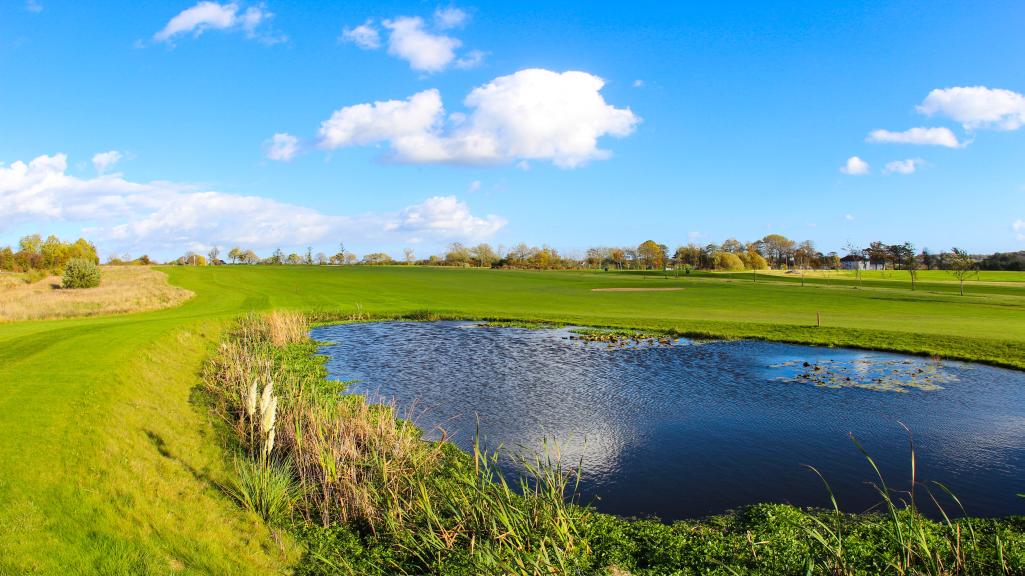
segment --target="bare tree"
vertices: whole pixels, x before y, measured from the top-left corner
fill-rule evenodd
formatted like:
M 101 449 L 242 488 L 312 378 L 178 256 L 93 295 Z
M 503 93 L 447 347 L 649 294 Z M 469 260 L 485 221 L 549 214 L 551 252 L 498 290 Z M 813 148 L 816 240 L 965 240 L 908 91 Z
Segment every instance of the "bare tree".
M 404 248 L 404 259 L 407 265 L 412 265 L 415 261 L 415 256 L 413 248 Z
M 216 264 L 218 260 L 220 253 L 220 249 L 215 245 L 208 251 L 209 263 L 212 265 Z
M 952 254 L 949 260 L 951 268 L 951 272 L 958 280 L 960 284 L 960 295 L 964 295 L 964 280 L 976 271 L 977 265 L 973 259 L 966 251 L 956 248 L 952 248 Z

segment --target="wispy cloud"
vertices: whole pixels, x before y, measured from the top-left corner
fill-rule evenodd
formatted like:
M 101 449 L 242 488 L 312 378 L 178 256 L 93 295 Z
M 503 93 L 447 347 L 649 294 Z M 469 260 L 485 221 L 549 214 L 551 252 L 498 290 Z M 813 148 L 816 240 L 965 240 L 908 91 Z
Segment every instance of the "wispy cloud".
M 951 148 L 960 148 L 968 145 L 968 141 L 964 143 L 959 142 L 957 136 L 949 129 L 945 127 L 916 127 L 900 132 L 896 132 L 880 129 L 872 131 L 866 138 L 867 143 L 886 143 L 941 146 Z
M 919 167 L 925 164 L 924 160 L 920 158 L 913 158 L 908 159 L 892 161 L 886 164 L 883 169 L 883 174 L 895 174 L 909 175 L 915 173 Z
M 0 231 L 23 220 L 81 222 L 90 237 L 112 249 L 181 250 L 212 245 L 240 244 L 256 248 L 303 245 L 344 235 L 348 238 L 403 242 L 412 237 L 438 241 L 483 239 L 502 228 L 507 221 L 497 215 L 475 216 L 465 203 L 452 196 L 434 197 L 392 212 L 378 212 L 353 216 L 327 215 L 306 207 L 259 196 L 226 193 L 195 185 L 168 181 L 135 182 L 119 174 L 82 178 L 67 174 L 67 158 L 64 154 L 40 156 L 28 162 L 19 161 L 0 168 L 0 204 L 6 208 L 0 215 Z
M 153 35 L 153 41 L 163 43 L 171 43 L 178 38 L 189 34 L 196 38 L 208 30 L 242 30 L 247 37 L 269 44 L 281 43 L 287 40 L 286 36 L 270 32 L 265 25 L 275 16 L 262 5 L 250 6 L 244 9 L 236 2 L 222 4 L 214 1 L 202 1 L 182 11 L 170 19 L 162 29 Z

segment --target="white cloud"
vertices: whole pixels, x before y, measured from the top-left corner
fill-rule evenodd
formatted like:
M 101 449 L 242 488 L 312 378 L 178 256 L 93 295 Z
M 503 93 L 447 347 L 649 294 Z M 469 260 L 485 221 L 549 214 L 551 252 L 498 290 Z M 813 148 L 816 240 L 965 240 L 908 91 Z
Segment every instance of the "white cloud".
M 982 86 L 956 87 L 932 90 L 917 109 L 920 113 L 931 116 L 937 114 L 946 116 L 962 124 L 965 129 L 990 128 L 1000 130 L 1016 130 L 1025 124 L 1025 96 L 1009 90 L 1001 89 L 992 89 Z
M 360 48 L 366 50 L 375 50 L 381 47 L 379 31 L 373 25 L 373 21 L 369 19 L 362 24 L 353 28 L 344 28 L 340 40 L 356 44 Z
M 895 132 L 881 129 L 872 131 L 865 140 L 874 143 L 891 143 L 925 145 L 936 145 L 951 148 L 958 148 L 967 146 L 968 142 L 963 143 L 959 142 L 955 134 L 946 127 L 917 127 L 901 132 Z
M 482 182 L 479 180 L 474 180 L 470 182 L 467 191 L 471 193 L 481 190 Z
M 857 156 L 852 156 L 846 161 L 845 165 L 840 168 L 840 172 L 849 175 L 864 175 L 870 173 L 870 167 L 868 163 Z
M 266 154 L 268 159 L 287 162 L 292 160 L 299 152 L 299 143 L 298 138 L 286 133 L 275 133 L 270 140 L 265 142 Z
M 473 216 L 465 203 L 460 201 L 454 196 L 430 197 L 423 202 L 403 209 L 395 218 L 386 224 L 386 230 L 407 232 L 421 235 L 426 233 L 442 238 L 463 238 L 476 239 L 488 237 L 496 232 L 506 224 L 505 220 L 493 214 L 483 218 Z
M 434 21 L 437 28 L 442 30 L 454 28 L 464 25 L 468 20 L 468 16 L 465 11 L 455 7 L 443 8 L 436 9 L 434 16 Z
M 298 246 L 343 236 L 380 241 L 404 241 L 412 236 L 437 240 L 484 238 L 505 225 L 505 220 L 495 215 L 478 217 L 471 214 L 466 204 L 453 197 L 436 197 L 394 212 L 364 214 L 357 217 L 326 215 L 309 208 L 262 197 L 218 192 L 192 185 L 166 181 L 132 182 L 117 174 L 84 179 L 67 174 L 67 158 L 63 153 L 50 156 L 40 156 L 27 163 L 18 161 L 0 170 L 0 231 L 20 221 L 43 221 L 56 220 L 81 223 L 88 235 L 106 248 L 156 250 L 181 250 L 198 246 L 238 244 L 259 248 L 278 246 Z
M 43 11 L 43 6 L 36 0 L 27 0 L 25 4 L 25 9 L 30 12 L 38 13 Z
M 97 173 L 102 174 L 123 159 L 122 153 L 116 150 L 112 150 L 104 152 L 98 153 L 93 156 L 91 160 L 94 167 Z
M 240 29 L 244 31 L 247 37 L 258 39 L 269 44 L 285 41 L 286 37 L 280 35 L 260 34 L 258 28 L 274 16 L 260 6 L 250 6 L 242 12 L 238 3 L 233 2 L 222 4 L 217 2 L 204 0 L 174 16 L 153 38 L 157 42 L 171 42 L 174 38 L 188 34 L 198 36 L 207 30 L 219 30 Z
M 418 17 L 402 17 L 382 21 L 383 26 L 390 31 L 388 53 L 407 61 L 412 69 L 425 72 L 437 72 L 445 69 L 455 58 L 455 50 L 461 46 L 461 41 L 443 34 L 433 34 L 425 30 L 423 20 Z
M 856 219 L 855 216 L 849 213 L 848 213 L 844 215 L 845 220 L 849 221 L 853 221 Z
M 640 79 L 637 79 L 633 81 L 632 86 L 634 88 L 641 88 L 645 85 L 644 81 Z
M 1012 223 L 1012 227 L 1016 234 L 1018 240 L 1025 241 L 1025 220 L 1019 219 Z
M 611 153 L 598 147 L 598 138 L 608 135 L 622 137 L 629 135 L 641 120 L 631 110 L 616 108 L 606 103 L 600 92 L 605 83 L 602 79 L 587 73 L 574 71 L 559 73 L 541 69 L 527 69 L 494 80 L 473 90 L 463 101 L 470 113 L 446 115 L 439 91 L 432 89 L 417 93 L 405 101 L 392 100 L 345 107 L 335 112 L 320 128 L 321 145 L 327 149 L 384 142 L 390 146 L 394 160 L 413 163 L 503 163 L 527 160 L 550 160 L 559 167 L 572 168 L 592 160 L 607 158 Z
M 884 166 L 883 173 L 888 174 L 896 173 L 904 175 L 914 174 L 918 168 L 924 164 L 924 160 L 920 158 L 912 158 L 908 159 L 893 161 L 888 163 Z

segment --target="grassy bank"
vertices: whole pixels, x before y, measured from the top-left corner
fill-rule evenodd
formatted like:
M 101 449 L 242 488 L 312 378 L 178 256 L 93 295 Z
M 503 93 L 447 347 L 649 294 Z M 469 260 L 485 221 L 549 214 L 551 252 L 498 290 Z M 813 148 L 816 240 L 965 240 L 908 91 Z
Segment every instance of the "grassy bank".
M 234 463 L 218 443 L 220 424 L 195 397 L 204 360 L 214 353 L 232 319 L 246 312 L 290 309 L 333 317 L 355 314 L 389 316 L 412 314 L 539 321 L 867 346 L 1025 366 L 1025 297 L 1013 282 L 960 298 L 949 283 L 922 283 L 914 294 L 903 287 L 800 286 L 791 281 L 757 283 L 712 275 L 667 280 L 628 274 L 407 268 L 299 267 L 176 267 L 163 269 L 173 284 L 195 294 L 178 307 L 136 314 L 0 324 L 0 574 L 242 574 L 287 572 L 299 552 L 287 532 L 274 533 L 228 498 L 220 486 L 235 475 Z M 673 292 L 592 292 L 593 288 L 653 285 L 683 288 Z M 823 326 L 814 327 L 817 311 Z
M 295 535 L 306 547 L 296 572 L 307 575 L 464 574 L 824 574 L 1018 574 L 1025 569 L 1025 518 L 930 521 L 918 514 L 912 500 L 886 489 L 885 478 L 877 477 L 883 513 L 856 515 L 800 509 L 784 505 L 755 505 L 721 516 L 666 525 L 654 520 L 629 520 L 599 513 L 573 503 L 574 471 L 562 467 L 555 450 L 538 447 L 540 456 L 522 461 L 525 476 L 514 491 L 494 466 L 496 456 L 475 451 L 469 456 L 446 442 L 428 442 L 390 406 L 368 406 L 363 397 L 340 394 L 345 386 L 325 379 L 326 372 L 299 314 L 276 313 L 266 316 L 245 316 L 232 331 L 206 370 L 207 391 L 230 430 L 225 442 L 236 455 L 236 477 L 229 490 L 241 506 Z M 959 512 L 959 503 L 934 485 L 932 494 L 952 512 Z M 916 488 L 926 498 L 928 483 Z

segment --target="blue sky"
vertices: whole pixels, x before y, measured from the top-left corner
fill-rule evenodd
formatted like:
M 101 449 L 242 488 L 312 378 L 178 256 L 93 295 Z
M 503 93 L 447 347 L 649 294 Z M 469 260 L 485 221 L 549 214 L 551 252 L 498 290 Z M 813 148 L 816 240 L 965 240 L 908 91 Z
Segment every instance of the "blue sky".
M 105 254 L 124 251 L 167 257 L 212 245 L 333 251 L 340 240 L 357 253 L 412 247 L 422 258 L 453 241 L 550 244 L 569 252 L 595 245 L 635 245 L 648 238 L 670 245 L 756 239 L 770 232 L 814 241 L 823 252 L 878 239 L 940 250 L 956 245 L 975 251 L 1025 250 L 1025 5 L 1020 2 L 694 3 L 495 2 L 491 3 L 381 2 L 92 2 L 8 0 L 0 9 L 0 245 L 32 231 L 93 238 Z

